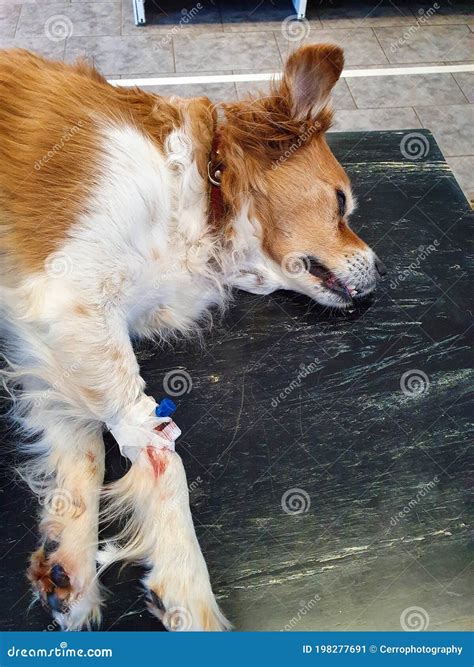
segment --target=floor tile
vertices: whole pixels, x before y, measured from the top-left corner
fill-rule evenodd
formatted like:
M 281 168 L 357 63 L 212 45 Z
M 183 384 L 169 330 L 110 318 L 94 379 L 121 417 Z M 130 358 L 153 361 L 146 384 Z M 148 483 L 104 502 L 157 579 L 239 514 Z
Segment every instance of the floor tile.
M 421 63 L 429 61 L 445 61 L 452 62 L 472 59 L 474 48 L 474 37 L 467 25 L 442 26 L 414 28 L 412 32 L 409 28 L 390 27 L 386 28 L 376 28 L 375 32 L 379 41 L 391 63 Z
M 435 4 L 432 0 L 421 0 L 412 2 L 409 5 L 415 16 L 420 18 L 425 16 L 430 25 L 463 23 L 473 19 L 472 2 L 464 0 L 437 0 Z
M 57 60 L 63 60 L 65 49 L 65 40 L 54 42 L 44 36 L 26 36 L 28 37 L 4 39 L 0 37 L 0 48 L 23 48 L 45 57 Z
M 461 73 L 452 74 L 466 97 L 470 103 L 474 103 L 474 72 L 459 72 Z
M 341 79 L 336 85 L 332 93 L 332 104 L 335 109 L 355 109 L 356 107 L 345 80 Z M 265 81 L 250 81 L 248 82 L 236 82 L 237 93 L 240 100 L 247 95 L 267 94 L 270 83 Z
M 463 156 L 474 155 L 474 134 L 472 131 L 474 124 L 474 107 L 471 105 L 447 105 L 430 107 L 416 106 L 415 110 L 425 128 L 429 129 L 435 134 L 441 149 L 445 156 Z
M 9 37 L 14 37 L 20 13 L 20 6 L 13 5 L 15 6 L 0 5 L 0 37 L 10 38 Z
M 404 129 L 417 128 L 421 127 L 421 124 L 412 108 L 385 108 L 383 109 L 374 109 L 336 110 L 334 124 L 331 130 L 336 132 L 347 131 L 397 130 Z
M 349 110 L 357 108 L 350 92 L 349 88 L 345 79 L 340 79 L 337 83 L 332 92 L 332 101 L 334 109 L 340 109 Z
M 120 35 L 120 5 L 115 2 L 68 4 L 63 3 L 39 5 L 33 5 L 25 4 L 22 9 L 16 35 L 20 37 L 31 35 L 45 35 L 53 41 L 58 41 L 71 36 Z
M 294 7 L 290 0 L 244 0 L 222 0 L 221 5 L 221 14 L 225 32 L 254 31 L 277 31 L 290 29 L 297 31 L 306 29 L 309 23 L 312 29 L 321 29 L 321 24 L 316 14 L 316 9 L 310 5 L 307 9 L 305 21 L 297 21 Z
M 207 96 L 214 102 L 233 102 L 237 100 L 237 94 L 234 82 L 228 83 L 208 83 L 196 84 L 170 85 L 150 86 L 142 87 L 145 91 L 164 96 L 176 96 L 189 98 L 192 97 Z
M 249 95 L 255 96 L 258 95 L 267 95 L 270 89 L 270 81 L 246 81 L 242 82 L 235 82 L 238 98 L 241 99 Z M 268 73 L 271 71 L 267 69 L 263 70 L 242 70 L 238 71 L 236 70 L 232 73 L 243 74 L 250 73 L 248 74 L 264 72 Z M 276 74 L 281 74 L 281 67 L 278 71 L 274 72 Z
M 271 71 L 282 68 L 279 52 L 272 32 L 249 33 L 240 33 L 218 34 L 181 34 L 173 38 L 176 67 L 176 71 L 181 72 L 186 71 L 190 72 L 207 71 L 214 68 L 228 71 L 254 68 L 267 69 Z
M 424 74 L 414 75 L 410 74 L 401 76 L 393 76 L 350 78 L 346 80 L 358 108 L 404 107 L 418 105 L 430 105 L 443 104 L 448 100 L 455 104 L 467 103 L 465 98 L 451 74 Z
M 372 29 L 344 29 L 342 30 L 311 30 L 307 36 L 303 34 L 303 39 L 294 39 L 289 35 L 285 36 L 280 33 L 275 33 L 282 57 L 285 58 L 289 53 L 297 48 L 306 44 L 330 42 L 335 43 L 344 48 L 346 67 L 354 67 L 360 65 L 371 65 L 389 63 Z
M 167 33 L 170 39 L 182 31 L 189 32 L 208 32 L 217 31 L 222 32 L 223 29 L 219 7 L 213 0 L 200 0 L 200 2 L 190 2 L 187 8 L 182 8 L 182 3 L 176 3 L 176 0 L 148 0 L 146 4 L 146 26 L 136 26 L 134 22 L 132 0 L 122 0 L 122 35 L 131 35 L 161 33 Z
M 174 71 L 174 65 L 171 45 L 158 47 L 155 38 L 144 35 L 133 37 L 123 36 L 87 37 L 71 37 L 67 41 L 65 58 L 69 62 L 73 61 L 80 57 L 88 57 L 102 73 L 108 76 L 112 74 L 119 74 L 126 75 L 139 72 L 141 76 L 157 76 Z
M 0 8 L 4 6 L 8 6 L 8 7 L 25 5 L 32 4 L 37 4 L 35 5 L 44 4 L 57 4 L 58 2 L 62 2 L 65 4 L 70 4 L 72 0 L 0 0 Z M 97 0 L 101 2 L 104 2 L 104 0 Z
M 416 20 L 411 10 L 400 3 L 395 4 L 389 0 L 383 0 L 379 2 L 347 2 L 347 0 L 332 0 L 318 4 L 318 14 L 321 20 L 323 28 L 331 29 L 338 28 L 365 28 L 377 26 L 406 25 L 415 24 Z
M 465 156 L 463 157 L 448 157 L 447 161 L 454 174 L 465 194 L 467 198 L 471 203 L 474 199 L 474 156 Z

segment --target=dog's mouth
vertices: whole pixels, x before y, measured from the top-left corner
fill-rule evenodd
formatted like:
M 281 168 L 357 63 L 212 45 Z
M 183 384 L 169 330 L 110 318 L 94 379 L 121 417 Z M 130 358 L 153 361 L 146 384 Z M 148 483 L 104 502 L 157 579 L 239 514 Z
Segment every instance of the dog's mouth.
M 307 267 L 309 273 L 320 280 L 321 286 L 340 298 L 349 305 L 358 294 L 357 289 L 351 285 L 349 285 L 344 282 L 333 272 L 316 259 L 313 257 L 309 256 L 305 258 Z

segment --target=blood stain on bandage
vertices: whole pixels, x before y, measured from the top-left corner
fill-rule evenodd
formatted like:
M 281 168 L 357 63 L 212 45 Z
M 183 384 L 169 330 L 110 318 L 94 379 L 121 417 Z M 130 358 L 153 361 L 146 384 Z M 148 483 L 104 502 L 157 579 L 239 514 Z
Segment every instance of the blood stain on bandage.
M 158 452 L 152 445 L 148 445 L 146 449 L 148 457 L 152 466 L 154 472 L 155 478 L 157 478 L 164 473 L 167 467 L 166 454 L 163 452 Z

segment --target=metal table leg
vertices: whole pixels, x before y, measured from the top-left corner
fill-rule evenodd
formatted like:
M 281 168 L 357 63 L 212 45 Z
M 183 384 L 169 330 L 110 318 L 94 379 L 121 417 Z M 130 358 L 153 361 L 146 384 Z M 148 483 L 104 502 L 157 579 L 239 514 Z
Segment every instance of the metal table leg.
M 134 19 L 136 25 L 144 25 L 146 22 L 145 13 L 145 9 L 144 4 L 145 0 L 132 0 L 133 4 Z
M 307 0 L 293 0 L 293 4 L 295 8 L 297 16 L 298 19 L 302 19 L 305 18 Z

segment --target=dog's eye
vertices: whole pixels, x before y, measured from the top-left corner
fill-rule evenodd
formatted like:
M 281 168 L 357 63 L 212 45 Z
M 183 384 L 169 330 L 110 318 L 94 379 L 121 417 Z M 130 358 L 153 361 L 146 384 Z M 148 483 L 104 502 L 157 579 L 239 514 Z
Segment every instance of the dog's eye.
M 339 214 L 342 218 L 345 214 L 346 210 L 346 198 L 345 194 L 341 190 L 337 190 L 336 193 L 339 212 Z

